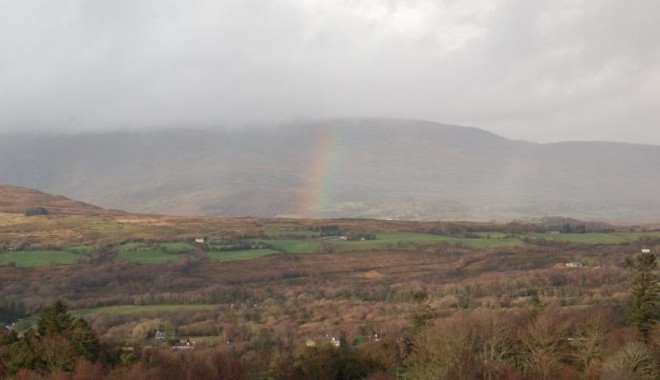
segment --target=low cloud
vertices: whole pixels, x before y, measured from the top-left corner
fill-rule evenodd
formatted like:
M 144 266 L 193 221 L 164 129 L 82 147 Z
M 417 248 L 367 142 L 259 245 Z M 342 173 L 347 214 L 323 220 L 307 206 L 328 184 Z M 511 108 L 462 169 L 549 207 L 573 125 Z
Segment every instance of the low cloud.
M 657 48 L 657 37 L 660 33 L 660 5 L 653 0 L 581 2 L 571 1 L 533 2 L 521 0 L 429 1 L 363 0 L 229 0 L 219 1 L 77 0 L 50 1 L 25 0 L 0 2 L 0 132 L 29 129 L 66 131 L 191 126 L 223 128 L 259 124 L 269 125 L 304 118 L 378 116 L 422 119 L 481 127 L 512 138 L 546 141 L 574 139 L 627 141 L 660 144 L 659 111 L 656 101 L 660 96 L 660 52 Z

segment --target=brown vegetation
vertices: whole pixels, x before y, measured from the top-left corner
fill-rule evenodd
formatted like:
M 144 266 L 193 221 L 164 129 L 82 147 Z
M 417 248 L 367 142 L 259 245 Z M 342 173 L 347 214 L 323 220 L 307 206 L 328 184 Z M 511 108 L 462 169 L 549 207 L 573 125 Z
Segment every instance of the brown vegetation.
M 623 265 L 644 246 L 657 246 L 651 240 L 618 246 L 574 244 L 547 240 L 513 247 L 473 249 L 460 244 L 426 243 L 408 251 L 399 249 L 295 254 L 281 253 L 243 261 L 218 262 L 199 255 L 182 255 L 178 261 L 162 265 L 97 261 L 66 266 L 0 267 L 0 308 L 6 323 L 16 322 L 16 334 L 3 332 L 0 369 L 17 379 L 208 379 L 272 378 L 277 379 L 403 379 L 580 379 L 657 378 L 660 353 L 660 328 L 655 298 L 645 298 L 643 331 L 624 323 L 632 280 Z M 159 240 L 199 236 L 235 236 L 305 232 L 326 224 L 353 231 L 418 231 L 470 233 L 482 230 L 511 233 L 540 227 L 516 224 L 493 225 L 355 220 L 313 220 L 234 218 L 184 218 L 136 215 L 51 215 L 28 218 L 16 212 L 0 223 L 0 238 L 4 243 L 30 239 L 32 244 L 89 241 L 97 254 L 115 249 L 107 243 L 144 238 Z M 68 332 L 52 337 L 30 330 L 31 318 L 56 299 L 63 299 L 74 313 L 82 314 L 102 341 L 99 356 L 77 356 Z M 21 364 L 21 349 L 30 358 L 54 365 L 43 367 Z M 570 268 L 556 264 L 578 260 L 586 266 Z M 185 351 L 171 349 L 178 343 L 196 348 Z M 644 278 L 658 273 L 645 270 Z M 123 311 L 109 306 L 127 306 Z

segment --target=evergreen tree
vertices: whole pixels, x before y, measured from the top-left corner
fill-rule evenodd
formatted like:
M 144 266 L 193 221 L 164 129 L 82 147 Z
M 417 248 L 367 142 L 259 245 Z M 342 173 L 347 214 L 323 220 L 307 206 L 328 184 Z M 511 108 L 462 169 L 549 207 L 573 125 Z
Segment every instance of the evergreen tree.
M 82 357 L 93 362 L 98 359 L 100 352 L 100 345 L 97 335 L 88 323 L 82 318 L 73 318 L 68 311 L 66 305 L 60 299 L 42 311 L 38 324 L 38 330 L 40 337 L 40 346 L 47 368 L 51 371 L 60 370 L 69 371 L 73 370 L 76 359 Z
M 38 331 L 41 336 L 60 334 L 67 331 L 71 328 L 73 319 L 69 313 L 65 304 L 60 300 L 58 300 L 43 310 L 38 321 Z
M 428 301 L 429 301 L 429 297 L 427 291 L 417 291 L 412 294 L 414 306 L 413 305 L 412 325 L 411 327 L 414 334 L 427 324 L 433 317 L 432 311 Z
M 629 293 L 629 303 L 626 318 L 627 322 L 638 329 L 643 335 L 645 342 L 649 342 L 650 332 L 659 318 L 660 312 L 658 302 L 660 298 L 660 286 L 657 274 L 655 271 L 657 264 L 655 254 L 648 252 L 643 252 L 637 256 L 634 260 L 626 259 L 626 268 L 631 274 Z
M 91 327 L 88 322 L 81 318 L 77 318 L 73 324 L 71 334 L 69 338 L 74 350 L 74 354 L 79 357 L 83 357 L 92 362 L 94 362 L 99 358 L 100 350 L 100 343 L 95 331 Z
M 62 301 L 58 300 L 43 310 L 38 323 L 38 333 L 31 328 L 20 337 L 14 332 L 0 333 L 0 377 L 7 375 L 12 376 L 22 369 L 38 371 L 42 373 L 69 372 L 75 370 L 76 363 L 83 359 L 88 363 L 98 361 L 101 349 L 98 337 L 87 321 L 81 318 L 73 318 Z

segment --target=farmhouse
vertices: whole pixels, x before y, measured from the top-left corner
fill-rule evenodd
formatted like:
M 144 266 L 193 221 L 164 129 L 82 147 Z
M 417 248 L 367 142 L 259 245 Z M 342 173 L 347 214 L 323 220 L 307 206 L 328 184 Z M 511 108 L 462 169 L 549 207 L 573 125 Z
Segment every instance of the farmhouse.
M 154 339 L 159 340 L 163 340 L 166 338 L 166 334 L 165 331 L 159 330 L 157 331 L 156 331 L 154 335 Z
M 195 348 L 195 346 L 193 345 L 177 343 L 176 345 L 172 346 L 172 349 L 175 350 L 183 350 L 181 351 L 194 350 Z
M 173 350 L 184 350 L 182 351 L 190 350 L 194 350 L 195 348 L 195 342 L 188 339 L 184 342 L 181 342 L 177 343 L 173 346 L 172 347 Z
M 567 267 L 576 268 L 582 268 L 583 266 L 583 264 L 581 262 L 577 261 L 575 262 L 571 262 L 565 263 L 566 268 Z
M 323 344 L 329 344 L 337 348 L 340 347 L 341 343 L 340 340 L 333 336 L 325 335 L 319 339 L 322 345 Z M 307 339 L 306 342 L 306 346 L 309 347 L 314 347 L 317 345 L 316 340 L 312 339 Z

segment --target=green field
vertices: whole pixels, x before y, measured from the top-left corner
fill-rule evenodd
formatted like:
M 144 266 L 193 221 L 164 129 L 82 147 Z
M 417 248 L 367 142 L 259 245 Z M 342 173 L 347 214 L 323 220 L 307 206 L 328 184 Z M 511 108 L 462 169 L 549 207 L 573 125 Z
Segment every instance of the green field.
M 514 247 L 521 246 L 526 244 L 522 240 L 514 238 L 502 238 L 480 239 L 455 239 L 454 241 L 455 243 L 459 242 L 471 248 L 480 249 L 499 248 L 510 247 Z
M 271 254 L 276 252 L 270 249 L 253 249 L 251 250 L 222 251 L 212 251 L 207 253 L 208 257 L 214 260 L 222 261 L 237 260 L 244 260 L 251 259 Z
M 127 243 L 122 244 L 116 248 L 121 252 L 132 251 L 147 250 L 154 249 L 145 243 L 141 242 L 129 242 Z
M 265 240 L 256 240 L 252 242 L 258 244 L 262 243 L 272 245 L 278 251 L 282 251 L 292 253 L 305 253 L 320 252 L 322 245 L 322 241 L 318 240 L 313 240 L 279 239 L 269 239 Z
M 534 233 L 527 234 L 528 237 L 535 239 L 543 239 L 555 241 L 560 241 L 572 243 L 599 245 L 597 244 L 608 245 L 624 244 L 632 242 L 642 237 L 660 237 L 660 234 L 656 233 L 628 232 L 615 232 L 613 233 L 564 233 L 560 234 Z
M 141 263 L 158 264 L 162 263 L 171 262 L 178 260 L 182 256 L 170 254 L 160 251 L 155 251 L 139 250 L 137 251 L 120 251 L 118 256 L 127 260 Z
M 22 267 L 29 267 L 53 264 L 72 264 L 79 260 L 85 260 L 85 257 L 71 252 L 63 251 L 23 251 L 19 252 L 12 252 L 0 254 L 0 264 L 6 264 L 13 263 L 17 266 Z
M 498 238 L 464 238 L 418 233 L 400 232 L 394 233 L 382 233 L 376 234 L 376 240 L 353 241 L 333 240 L 326 241 L 326 243 L 335 246 L 342 251 L 371 250 L 380 250 L 401 249 L 405 250 L 418 248 L 421 245 L 444 243 L 454 244 L 459 243 L 474 248 L 478 249 L 519 246 L 525 244 L 521 240 L 513 238 L 501 238 L 504 234 L 496 235 Z
M 210 304 L 181 304 L 177 305 L 163 304 L 157 305 L 123 305 L 71 310 L 71 315 L 87 318 L 103 314 L 122 315 L 155 312 L 172 312 L 208 310 L 218 307 L 218 305 Z M 34 314 L 23 319 L 24 324 L 35 326 L 39 320 L 40 314 Z
M 94 250 L 94 246 L 84 245 L 76 245 L 72 246 L 69 246 L 62 249 L 64 251 L 66 251 L 78 254 L 87 254 Z
M 188 252 L 189 251 L 195 250 L 196 247 L 193 244 L 185 242 L 163 242 L 165 243 L 160 243 L 159 246 L 165 249 L 169 252 L 174 253 Z
M 339 251 L 344 252 L 374 250 L 412 250 L 435 244 L 457 244 L 476 249 L 503 248 L 525 245 L 525 239 L 539 239 L 576 244 L 603 245 L 626 244 L 645 237 L 660 238 L 660 232 L 569 233 L 528 233 L 513 237 L 497 232 L 477 232 L 478 237 L 468 238 L 412 232 L 381 232 L 375 234 L 376 240 L 342 240 L 338 237 L 313 238 L 309 237 L 300 239 L 282 238 L 263 239 L 249 241 L 255 249 L 222 251 L 218 250 L 222 245 L 212 246 L 207 254 L 210 259 L 219 261 L 238 260 L 247 260 L 278 252 L 299 253 L 310 253 L 326 251 Z M 194 244 L 180 241 L 152 243 L 138 242 L 123 243 L 115 248 L 119 258 L 139 263 L 156 264 L 175 262 L 185 254 L 197 248 Z M 89 245 L 71 245 L 58 252 L 50 250 L 10 252 L 0 254 L 0 265 L 14 264 L 20 267 L 29 267 L 54 264 L 72 264 L 80 261 L 84 262 L 88 259 L 87 254 L 94 249 Z M 296 231 L 301 237 L 310 235 L 306 231 Z M 273 248 L 261 248 L 265 245 Z
M 206 304 L 195 304 L 173 305 L 163 304 L 161 305 L 125 305 L 102 307 L 96 308 L 72 310 L 71 314 L 83 317 L 89 317 L 101 314 L 113 314 L 117 315 L 142 313 L 147 312 L 172 312 L 189 311 L 206 310 L 215 308 L 218 305 Z

